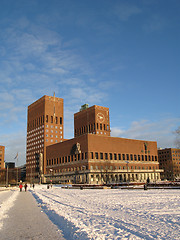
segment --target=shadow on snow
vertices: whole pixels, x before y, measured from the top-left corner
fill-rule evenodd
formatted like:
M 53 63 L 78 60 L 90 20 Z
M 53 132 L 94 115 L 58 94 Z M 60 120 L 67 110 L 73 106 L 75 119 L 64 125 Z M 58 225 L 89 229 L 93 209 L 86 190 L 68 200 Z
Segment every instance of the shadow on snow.
M 62 232 L 64 238 L 70 240 L 84 240 L 89 239 L 87 234 L 75 226 L 74 224 L 63 217 L 59 215 L 53 210 L 49 210 L 47 207 L 39 197 L 33 192 L 31 192 L 33 196 L 36 200 L 39 205 L 40 203 L 40 206 L 44 212 L 48 217 Z

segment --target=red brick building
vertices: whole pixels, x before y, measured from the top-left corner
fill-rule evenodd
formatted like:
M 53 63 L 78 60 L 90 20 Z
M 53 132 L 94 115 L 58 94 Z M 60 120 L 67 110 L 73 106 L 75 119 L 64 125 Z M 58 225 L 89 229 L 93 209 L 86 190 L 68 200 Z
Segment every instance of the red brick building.
M 85 183 L 91 184 L 112 183 L 119 183 L 125 181 L 145 182 L 149 176 L 150 181 L 160 180 L 160 173 L 157 152 L 157 142 L 136 140 L 104 136 L 86 133 L 78 137 L 56 144 L 47 147 L 46 163 L 47 169 L 47 181 L 60 182 Z
M 0 169 L 6 168 L 5 167 L 5 162 L 4 164 L 5 156 L 5 147 L 4 146 L 0 146 Z
M 88 105 L 83 105 L 79 112 L 74 115 L 74 132 L 75 138 L 56 144 L 47 147 L 46 164 L 46 175 L 47 181 L 96 184 L 109 183 L 119 183 L 125 181 L 145 182 L 148 178 L 152 181 L 160 180 L 160 172 L 157 153 L 157 142 L 110 137 L 110 132 L 109 109 L 101 106 L 93 106 L 88 109 Z
M 172 180 L 179 179 L 180 179 L 180 149 L 172 148 L 167 148 L 163 149 L 159 149 L 158 152 L 158 156 L 160 168 L 164 170 L 164 171 L 161 175 L 162 179 Z
M 64 140 L 63 121 L 63 99 L 49 96 L 44 96 L 28 107 L 27 136 L 27 145 L 26 174 L 27 180 L 32 181 L 38 180 L 42 178 L 43 182 L 55 182 L 86 183 L 90 184 L 113 183 L 118 183 L 128 181 L 145 182 L 148 178 L 152 181 L 160 180 L 160 172 L 157 151 L 157 143 L 152 141 L 145 141 L 111 137 L 110 134 L 110 127 L 109 108 L 95 105 L 89 108 L 87 104 L 82 106 L 79 112 L 74 114 L 74 138 L 69 140 Z
M 35 102 L 28 106 L 27 127 L 27 138 L 26 161 L 26 176 L 28 181 L 32 181 L 37 180 L 41 177 L 43 177 L 43 174 L 46 173 L 46 147 L 55 143 L 62 142 L 64 138 L 63 115 L 63 99 L 55 97 L 55 93 L 53 97 L 49 96 L 44 96 Z

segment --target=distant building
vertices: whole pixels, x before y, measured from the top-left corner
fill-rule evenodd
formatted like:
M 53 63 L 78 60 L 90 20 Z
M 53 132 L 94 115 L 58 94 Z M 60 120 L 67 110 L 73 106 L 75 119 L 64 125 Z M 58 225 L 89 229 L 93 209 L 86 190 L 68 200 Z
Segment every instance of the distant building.
M 172 148 L 166 148 L 164 149 L 159 149 L 158 151 L 158 155 L 160 168 L 164 170 L 163 174 L 162 172 L 161 175 L 162 179 L 172 180 L 179 179 L 180 179 L 180 149 Z
M 5 167 L 4 161 L 5 159 L 5 146 L 0 146 L 0 169 L 4 169 Z
M 55 143 L 62 142 L 64 138 L 63 109 L 63 99 L 55 97 L 55 93 L 53 97 L 49 96 L 44 96 L 35 102 L 28 106 L 27 127 L 27 137 L 26 160 L 26 176 L 28 181 L 32 181 L 32 179 L 38 180 L 41 176 L 46 173 L 46 147 Z

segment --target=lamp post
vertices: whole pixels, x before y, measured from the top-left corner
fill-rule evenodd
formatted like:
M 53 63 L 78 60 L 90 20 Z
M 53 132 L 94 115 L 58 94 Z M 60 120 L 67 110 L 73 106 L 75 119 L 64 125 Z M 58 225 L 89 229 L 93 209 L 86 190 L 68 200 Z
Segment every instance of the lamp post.
M 129 161 L 125 161 L 127 164 L 127 177 L 128 189 L 129 187 L 129 165 L 128 167 Z
M 50 169 L 50 182 L 51 182 L 51 184 L 52 184 L 52 175 L 53 175 L 53 169 Z M 52 186 L 52 185 L 51 186 Z
M 6 187 L 8 187 L 8 165 L 7 165 L 6 178 Z
M 83 184 L 85 184 L 85 174 L 86 166 L 84 164 L 82 167 L 84 172 L 83 173 L 84 177 L 83 178 Z
M 32 185 L 32 165 L 31 168 L 31 176 L 30 185 Z

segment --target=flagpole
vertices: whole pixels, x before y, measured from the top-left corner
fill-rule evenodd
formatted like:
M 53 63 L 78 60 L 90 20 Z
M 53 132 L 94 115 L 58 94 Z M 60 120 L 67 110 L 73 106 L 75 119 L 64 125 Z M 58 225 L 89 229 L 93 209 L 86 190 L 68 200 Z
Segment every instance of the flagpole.
M 18 152 L 17 154 L 17 186 L 18 184 Z

